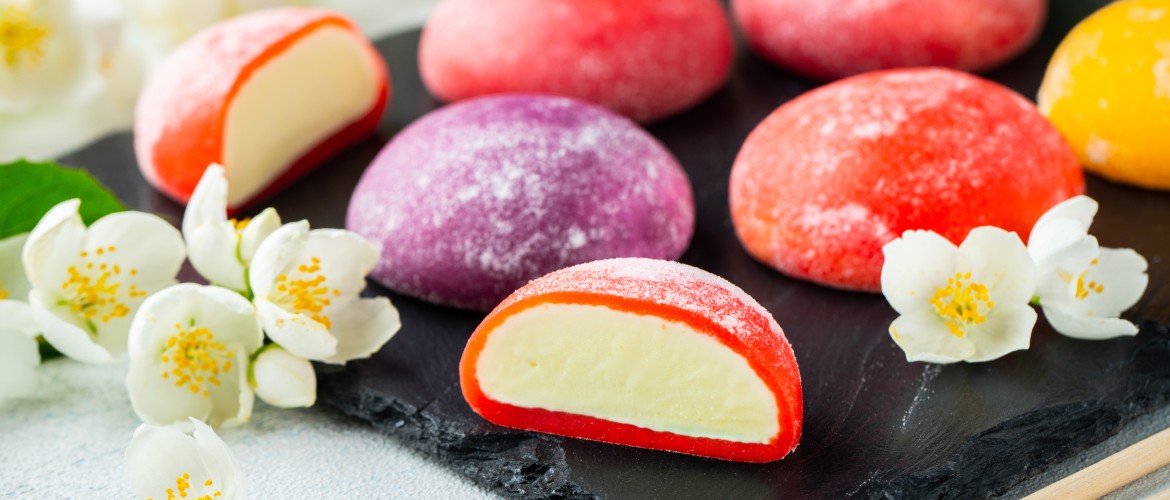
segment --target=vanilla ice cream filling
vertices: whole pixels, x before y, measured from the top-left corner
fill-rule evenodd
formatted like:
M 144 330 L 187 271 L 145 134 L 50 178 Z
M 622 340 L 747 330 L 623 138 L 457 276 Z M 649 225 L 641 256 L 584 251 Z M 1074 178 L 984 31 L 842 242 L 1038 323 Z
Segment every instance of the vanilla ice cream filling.
M 780 431 L 776 398 L 743 357 L 720 342 L 685 325 L 657 317 L 618 311 L 602 306 L 570 304 L 547 304 L 527 309 L 508 318 L 489 335 L 477 363 L 476 374 L 482 391 L 491 399 L 516 406 L 578 414 L 674 434 L 749 443 L 768 443 Z
M 255 71 L 239 90 L 229 107 L 225 122 L 223 160 L 229 184 L 229 206 L 238 206 L 257 195 L 298 159 L 326 139 L 367 114 L 376 103 L 381 79 L 378 69 L 358 35 L 340 27 L 327 26 L 308 34 Z

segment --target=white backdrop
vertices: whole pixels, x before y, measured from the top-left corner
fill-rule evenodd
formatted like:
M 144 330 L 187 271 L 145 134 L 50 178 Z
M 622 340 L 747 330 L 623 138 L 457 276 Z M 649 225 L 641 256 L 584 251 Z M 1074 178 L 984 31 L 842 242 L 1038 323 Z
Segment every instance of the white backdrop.
M 159 11 L 180 19 L 190 19 L 192 10 L 205 10 L 206 5 L 222 1 L 237 5 L 247 3 L 260 6 L 276 4 L 315 5 L 340 11 L 352 18 L 370 38 L 377 39 L 399 31 L 420 25 L 437 0 L 72 0 L 82 19 L 102 19 L 102 24 L 109 24 L 109 18 L 121 23 L 119 46 L 124 46 L 125 65 L 119 63 L 116 88 L 88 92 L 80 102 L 55 102 L 63 100 L 54 98 L 30 111 L 7 112 L 0 106 L 0 163 L 23 157 L 35 159 L 50 159 L 77 149 L 107 134 L 131 128 L 134 98 L 141 83 L 157 60 L 170 46 L 169 40 L 177 36 L 173 33 L 156 33 L 144 34 L 150 27 L 144 28 L 140 19 L 131 14 L 142 10 Z M 0 102 L 9 90 L 7 79 L 0 78 Z M 18 3 L 38 0 L 0 0 L 0 8 L 9 2 Z M 0 65 L 0 77 L 6 69 Z

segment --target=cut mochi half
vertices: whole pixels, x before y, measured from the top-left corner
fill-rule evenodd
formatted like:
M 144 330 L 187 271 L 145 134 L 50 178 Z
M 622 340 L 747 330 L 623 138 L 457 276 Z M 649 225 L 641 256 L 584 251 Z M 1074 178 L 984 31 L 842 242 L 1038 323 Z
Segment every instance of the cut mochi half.
M 800 376 L 793 351 L 775 319 L 753 299 L 724 279 L 680 263 L 649 259 L 631 258 L 598 261 L 563 269 L 533 281 L 502 302 L 472 334 L 461 361 L 461 385 L 466 400 L 476 412 L 497 425 L 612 443 L 736 461 L 765 462 L 781 459 L 797 446 L 802 426 L 802 394 Z
M 282 8 L 255 12 L 212 26 L 185 43 L 167 58 L 146 86 L 136 109 L 135 146 L 140 168 L 149 183 L 176 201 L 186 203 L 207 166 L 215 162 L 224 165 L 229 187 L 229 208 L 235 210 L 272 195 L 332 156 L 375 130 L 389 96 L 388 72 L 379 54 L 351 21 L 332 11 L 308 8 Z

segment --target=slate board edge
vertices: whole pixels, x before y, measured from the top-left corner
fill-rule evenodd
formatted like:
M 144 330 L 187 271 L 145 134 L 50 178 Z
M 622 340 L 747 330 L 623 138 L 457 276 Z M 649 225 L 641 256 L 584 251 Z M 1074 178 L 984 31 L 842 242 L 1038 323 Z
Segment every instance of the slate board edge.
M 924 471 L 876 480 L 842 496 L 874 498 L 940 498 L 985 497 L 1001 495 L 1023 481 L 1118 433 L 1124 426 L 1136 418 L 1168 405 L 1170 392 L 1170 326 L 1142 320 L 1139 336 L 1147 338 L 1131 359 L 1120 362 L 1117 368 L 1132 371 L 1123 393 L 1104 399 L 1082 401 L 1032 410 L 976 434 L 941 465 Z M 321 366 L 319 377 L 321 401 L 426 455 L 432 457 L 481 486 L 510 498 L 555 498 L 580 499 L 599 498 L 571 479 L 571 470 L 561 446 L 562 438 L 525 432 L 513 432 L 468 434 L 427 412 L 396 399 L 374 395 L 357 387 L 358 381 L 343 370 Z M 1133 405 L 1132 411 L 1119 411 L 1121 405 Z M 1059 421 L 1059 425 L 1046 427 L 1038 424 Z
M 466 477 L 475 483 L 492 491 L 513 498 L 542 498 L 593 499 L 598 497 L 570 480 L 571 469 L 567 464 L 564 451 L 560 445 L 562 438 L 519 431 L 469 434 L 427 412 L 425 407 L 417 408 L 398 399 L 379 396 L 360 390 L 358 379 L 337 368 L 318 364 L 318 391 L 321 401 L 349 416 L 364 422 Z

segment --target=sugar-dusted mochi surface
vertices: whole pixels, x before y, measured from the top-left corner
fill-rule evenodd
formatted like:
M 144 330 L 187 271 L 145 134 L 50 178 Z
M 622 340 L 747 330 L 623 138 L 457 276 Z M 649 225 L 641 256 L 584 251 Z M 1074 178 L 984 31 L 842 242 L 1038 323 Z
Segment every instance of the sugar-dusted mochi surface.
M 793 351 L 774 317 L 738 287 L 705 271 L 679 263 L 647 259 L 626 258 L 598 261 L 567 268 L 534 280 L 501 303 L 472 334 L 460 362 L 461 390 L 472 408 L 491 422 L 504 426 L 613 443 L 737 461 L 764 462 L 781 459 L 798 445 L 803 420 L 801 379 Z
M 1110 4 L 1083 21 L 1068 34 L 1056 51 L 1049 65 L 1039 93 L 1039 107 L 1071 144 L 1085 168 L 1112 180 L 1154 189 L 1170 190 L 1170 41 L 1170 2 L 1163 0 L 1132 0 Z
M 975 76 L 947 69 L 902 69 L 865 74 L 821 87 L 779 107 L 749 135 L 732 168 L 730 187 L 731 214 L 738 237 L 753 257 L 791 276 L 839 288 L 879 292 L 882 246 L 908 230 L 922 229 L 936 231 L 958 245 L 974 227 L 989 225 L 1018 233 L 1025 241 L 1035 221 L 1051 206 L 1084 191 L 1083 173 L 1070 147 L 1029 101 L 1008 89 Z
M 724 84 L 733 62 L 731 30 L 723 7 L 715 0 L 446 0 L 438 6 L 423 31 L 420 49 L 420 72 L 430 92 L 447 102 L 503 92 L 536 92 L 563 95 L 596 103 L 639 121 L 651 121 L 689 108 Z
M 939 66 L 975 71 L 990 69 L 1012 58 L 1032 44 L 1038 36 L 1046 18 L 1047 0 L 846 0 L 820 1 L 796 0 L 732 0 L 734 14 L 752 48 L 763 57 L 792 70 L 818 79 L 835 79 L 873 70 L 917 66 Z
M 487 311 L 526 282 L 554 270 L 583 262 L 621 256 L 677 259 L 686 248 L 693 233 L 695 213 L 690 183 L 672 154 L 634 123 L 599 107 L 568 98 L 537 95 L 503 95 L 457 103 L 427 115 L 397 135 L 374 160 L 356 188 L 348 209 L 347 227 L 382 244 L 382 255 L 372 277 L 394 290 L 440 304 Z
M 169 55 L 148 82 L 136 107 L 135 148 L 140 169 L 151 184 L 174 200 L 186 203 L 209 163 L 223 164 L 229 185 L 229 208 L 236 209 L 275 193 L 343 149 L 374 131 L 390 96 L 387 69 L 379 54 L 351 21 L 332 11 L 308 8 L 281 8 L 253 12 L 213 26 L 193 37 Z

